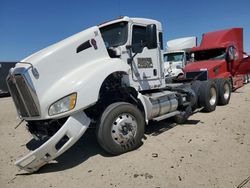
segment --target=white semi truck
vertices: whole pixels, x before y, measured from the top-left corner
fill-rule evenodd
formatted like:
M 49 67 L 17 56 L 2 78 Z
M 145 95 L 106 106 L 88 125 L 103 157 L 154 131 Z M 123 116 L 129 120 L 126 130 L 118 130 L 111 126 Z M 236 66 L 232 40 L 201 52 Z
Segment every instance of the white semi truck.
M 142 141 L 145 126 L 151 120 L 158 121 L 172 117 L 179 123 L 183 123 L 190 115 L 195 108 L 202 107 L 206 112 L 215 110 L 218 98 L 216 84 L 211 81 L 195 81 L 182 84 L 165 84 L 162 56 L 163 49 L 162 42 L 162 27 L 160 22 L 150 19 L 121 17 L 121 18 L 92 27 L 61 41 L 34 54 L 17 63 L 15 67 L 11 69 L 7 80 L 8 86 L 20 118 L 25 121 L 28 130 L 37 140 L 46 140 L 45 143 L 16 162 L 17 166 L 29 172 L 34 172 L 42 166 L 60 155 L 73 145 L 84 133 L 91 123 L 96 129 L 97 139 L 102 148 L 110 154 L 117 155 L 133 150 L 139 147 Z
M 195 37 L 184 37 L 182 38 L 174 39 L 167 42 L 166 48 L 166 52 L 164 53 L 163 54 L 164 68 L 166 80 L 170 80 L 172 78 L 177 78 L 184 75 L 183 71 L 182 70 L 186 64 L 189 59 L 189 53 L 188 53 L 191 48 L 197 46 L 197 38 Z

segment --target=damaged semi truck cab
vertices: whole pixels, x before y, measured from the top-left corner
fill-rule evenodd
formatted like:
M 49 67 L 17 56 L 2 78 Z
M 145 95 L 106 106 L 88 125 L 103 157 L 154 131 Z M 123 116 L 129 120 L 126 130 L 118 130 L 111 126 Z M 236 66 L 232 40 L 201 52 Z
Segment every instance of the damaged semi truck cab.
M 144 133 L 144 128 L 149 120 L 159 121 L 173 116 L 176 122 L 183 123 L 196 107 L 202 107 L 208 111 L 213 111 L 217 103 L 217 91 L 214 83 L 209 81 L 183 84 L 175 84 L 165 85 L 162 57 L 162 30 L 160 22 L 149 19 L 122 17 L 87 29 L 38 52 L 21 61 L 11 70 L 7 79 L 7 83 L 20 118 L 25 121 L 28 129 L 35 139 L 44 140 L 44 144 L 14 163 L 20 168 L 33 173 L 42 166 L 60 155 L 73 145 L 84 133 L 90 125 L 95 126 L 97 139 L 104 150 L 112 154 L 116 155 L 133 150 L 140 146 Z
M 197 38 L 195 37 L 182 37 L 184 38 L 179 38 L 168 41 L 167 40 L 166 50 L 163 54 L 164 67 L 165 71 L 166 82 L 171 82 L 172 77 L 173 78 L 178 78 L 183 77 L 184 74 L 182 69 L 183 69 L 189 60 L 189 53 L 190 49 L 196 46 L 197 46 Z

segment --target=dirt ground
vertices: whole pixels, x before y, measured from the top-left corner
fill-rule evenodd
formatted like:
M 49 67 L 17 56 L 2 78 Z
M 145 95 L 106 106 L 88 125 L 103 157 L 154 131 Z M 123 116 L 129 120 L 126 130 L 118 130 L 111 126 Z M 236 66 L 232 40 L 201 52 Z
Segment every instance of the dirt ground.
M 28 153 L 27 147 L 30 148 L 34 143 L 31 136 L 28 133 L 23 122 L 17 129 L 13 128 L 20 122 L 16 117 L 16 112 L 14 106 L 10 97 L 0 99 L 0 188 L 11 187 L 21 188 L 36 187 L 34 188 L 55 187 L 61 188 L 68 187 L 93 187 L 147 187 L 154 188 L 159 187 L 163 188 L 167 187 L 171 188 L 184 187 L 190 188 L 211 187 L 219 187 L 228 188 L 237 186 L 246 188 L 250 186 L 250 149 L 250 83 L 233 93 L 231 99 L 230 104 L 226 106 L 218 106 L 215 112 L 209 113 L 205 113 L 199 112 L 190 117 L 188 122 L 184 125 L 177 125 L 169 120 L 156 123 L 150 123 L 146 130 L 145 139 L 143 145 L 137 150 L 115 157 L 107 155 L 98 145 L 94 135 L 94 131 L 90 129 L 72 148 L 61 156 L 54 162 L 43 167 L 36 174 L 28 174 L 24 171 L 21 171 L 13 165 L 15 160 Z

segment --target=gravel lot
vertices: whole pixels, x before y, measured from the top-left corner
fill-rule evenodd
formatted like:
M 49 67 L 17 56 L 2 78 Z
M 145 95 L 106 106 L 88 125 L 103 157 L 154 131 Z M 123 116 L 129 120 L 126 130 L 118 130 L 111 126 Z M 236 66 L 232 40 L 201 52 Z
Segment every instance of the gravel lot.
M 16 112 L 14 106 L 10 97 L 0 98 L 0 171 L 0 188 L 11 187 L 21 188 L 33 187 L 37 188 L 52 187 L 72 187 L 147 187 L 154 188 L 159 187 L 163 188 L 168 187 L 172 188 L 179 187 L 195 188 L 206 187 L 221 187 L 228 188 L 237 186 L 246 188 L 250 186 L 250 180 L 248 183 L 250 172 L 250 83 L 233 93 L 231 99 L 230 104 L 226 106 L 218 106 L 215 112 L 209 113 L 205 113 L 199 112 L 190 117 L 188 122 L 184 125 L 177 125 L 169 120 L 157 123 L 153 122 L 147 127 L 145 137 L 144 144 L 137 150 L 115 157 L 107 155 L 98 145 L 94 135 L 94 130 L 90 130 L 68 151 L 61 156 L 55 161 L 43 167 L 36 174 L 28 174 L 24 171 L 21 171 L 13 165 L 15 160 L 28 153 L 27 148 L 34 148 L 34 142 L 22 123 L 20 127 L 13 129 L 20 122 L 16 117 Z

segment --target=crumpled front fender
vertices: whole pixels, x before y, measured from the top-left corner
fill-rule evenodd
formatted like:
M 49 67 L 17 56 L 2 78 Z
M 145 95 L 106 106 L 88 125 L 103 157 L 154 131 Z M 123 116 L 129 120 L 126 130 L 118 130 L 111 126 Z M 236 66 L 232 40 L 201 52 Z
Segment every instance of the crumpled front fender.
M 57 132 L 57 133 L 41 146 L 27 155 L 15 162 L 15 165 L 19 167 L 21 169 L 25 170 L 29 172 L 34 172 L 38 170 L 38 169 L 50 161 L 54 159 L 63 153 L 73 145 L 84 133 L 88 127 L 90 123 L 90 120 L 83 111 L 76 113 L 69 117 L 67 121 L 64 124 Z M 65 138 L 66 137 L 68 138 L 66 142 L 62 145 L 61 144 L 59 148 L 57 145 L 61 140 Z

